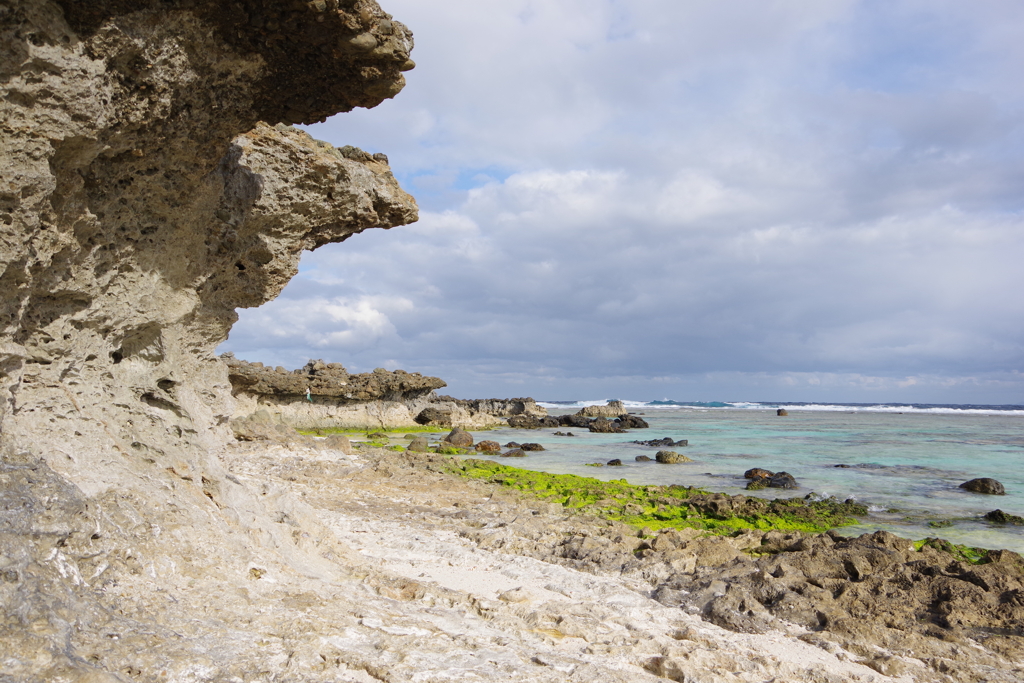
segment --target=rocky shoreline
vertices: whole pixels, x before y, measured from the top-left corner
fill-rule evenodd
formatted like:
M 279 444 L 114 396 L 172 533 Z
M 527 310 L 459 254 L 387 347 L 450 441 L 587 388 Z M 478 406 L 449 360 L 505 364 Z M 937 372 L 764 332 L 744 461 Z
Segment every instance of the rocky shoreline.
M 935 548 L 916 549 L 884 532 L 851 539 L 829 534 L 748 530 L 733 536 L 704 536 L 694 529 L 651 533 L 460 472 L 473 462 L 456 457 L 364 448 L 350 455 L 328 447 L 325 438 L 291 443 L 240 442 L 220 452 L 226 475 L 219 489 L 165 474 L 164 483 L 178 482 L 175 507 L 167 496 L 115 496 L 95 503 L 78 502 L 40 462 L 4 463 L 4 510 L 18 500 L 45 500 L 40 487 L 51 490 L 50 529 L 45 510 L 25 510 L 22 527 L 6 525 L 6 540 L 27 550 L 6 560 L 0 591 L 5 605 L 19 605 L 0 628 L 5 674 L 12 680 L 187 680 L 402 681 L 482 680 L 609 681 L 1016 681 L 1021 679 L 1021 567 L 1014 553 L 998 553 L 988 564 L 972 565 Z M 252 489 L 261 498 L 265 516 L 254 531 L 216 519 L 229 509 L 247 515 L 234 489 Z M 55 636 L 67 644 L 58 651 L 48 645 Z M 74 614 L 73 623 L 53 618 L 54 613 Z

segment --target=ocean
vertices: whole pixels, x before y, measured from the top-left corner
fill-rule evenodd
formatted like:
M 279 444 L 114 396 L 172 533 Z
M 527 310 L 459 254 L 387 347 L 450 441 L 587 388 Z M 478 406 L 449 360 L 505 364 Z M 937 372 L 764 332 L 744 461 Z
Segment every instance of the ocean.
M 548 450 L 529 453 L 527 459 L 498 460 L 514 466 L 555 473 L 570 473 L 606 480 L 625 478 L 629 483 L 697 486 L 730 494 L 740 493 L 768 498 L 812 495 L 856 500 L 869 506 L 870 515 L 858 525 L 839 530 L 846 535 L 885 529 L 909 538 L 941 537 L 955 543 L 988 548 L 1004 548 L 1024 553 L 1024 526 L 990 524 L 981 517 L 994 509 L 1024 517 L 1024 406 L 816 404 L 796 403 L 694 403 L 624 401 L 630 412 L 641 415 L 651 427 L 622 434 L 597 434 L 575 428 L 560 428 L 576 436 L 554 436 L 555 429 L 531 430 L 500 429 L 478 438 L 540 443 Z M 801 486 L 798 490 L 745 491 L 744 471 L 753 467 L 790 472 Z M 695 462 L 672 465 L 634 461 L 639 454 L 653 457 L 657 449 L 630 442 L 663 438 L 688 439 L 689 446 L 675 449 Z M 993 477 L 1005 485 L 1006 495 L 999 496 L 970 493 L 957 486 L 976 477 Z M 606 401 L 540 402 L 553 415 L 572 414 L 585 405 L 603 405 Z M 587 463 L 604 463 L 615 458 L 622 459 L 623 467 L 589 467 Z M 789 416 L 776 416 L 777 407 L 787 408 Z

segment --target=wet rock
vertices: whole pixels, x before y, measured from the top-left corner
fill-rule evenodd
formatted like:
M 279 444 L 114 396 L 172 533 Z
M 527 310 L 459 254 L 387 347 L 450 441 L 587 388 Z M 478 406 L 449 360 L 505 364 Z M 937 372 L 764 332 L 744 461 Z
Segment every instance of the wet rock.
M 504 447 L 512 449 L 517 448 L 521 448 L 521 444 L 517 442 L 513 441 L 509 441 L 511 442 L 506 443 Z
M 792 475 L 786 472 L 778 472 L 769 479 L 768 487 L 773 488 L 794 489 L 799 488 L 798 483 Z
M 636 415 L 625 414 L 618 417 L 615 421 L 621 429 L 640 429 L 649 428 L 649 424 L 644 420 Z
M 687 447 L 688 445 L 688 440 L 677 440 L 675 441 L 669 437 L 645 441 L 633 441 L 632 443 L 645 446 L 658 448 Z
M 541 444 L 537 443 L 523 443 L 520 447 L 525 451 L 542 451 L 546 450 Z
M 515 448 L 502 453 L 501 457 L 526 457 L 526 452 L 520 448 Z
M 998 481 L 991 478 L 976 478 L 963 483 L 958 487 L 968 491 L 976 493 L 994 495 L 1005 495 L 1005 487 Z
M 498 442 L 491 440 L 484 440 L 477 443 L 476 448 L 479 452 L 486 454 L 497 454 L 501 452 L 501 446 Z
M 644 455 L 638 455 L 640 456 L 636 456 L 635 461 L 640 462 L 648 462 L 653 461 L 651 460 L 653 459 L 648 456 Z
M 674 451 L 666 450 L 661 450 L 656 453 L 655 460 L 660 463 L 667 464 L 675 464 L 679 463 L 692 462 L 691 459 Z
M 621 460 L 622 459 L 613 459 L 606 462 L 607 466 L 622 466 L 623 464 Z
M 597 433 L 624 433 L 625 430 L 620 427 L 615 423 L 604 418 L 598 418 L 591 422 L 588 427 L 589 431 Z
M 749 479 L 757 479 L 764 478 L 769 479 L 776 473 L 760 468 L 750 468 L 744 474 L 744 478 Z
M 984 519 L 991 522 L 1001 524 L 1024 525 L 1024 517 L 1015 515 L 1008 514 L 999 509 L 984 514 Z
M 787 416 L 789 415 L 788 411 L 784 408 L 778 408 L 776 412 L 777 416 Z
M 455 428 L 441 441 L 457 448 L 469 448 L 473 446 L 474 440 L 471 434 L 459 428 Z
M 593 420 L 588 418 L 575 415 L 565 415 L 557 418 L 560 426 L 564 426 L 580 428 L 588 428 Z

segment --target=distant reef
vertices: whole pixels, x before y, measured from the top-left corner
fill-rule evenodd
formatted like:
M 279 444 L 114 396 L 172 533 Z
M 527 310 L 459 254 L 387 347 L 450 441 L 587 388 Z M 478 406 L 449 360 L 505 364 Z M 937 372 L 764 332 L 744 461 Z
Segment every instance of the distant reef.
M 247 425 L 238 423 L 250 420 L 279 422 L 300 430 L 361 429 L 389 429 L 420 425 L 469 429 L 483 429 L 507 425 L 506 418 L 519 415 L 544 416 L 547 412 L 531 398 L 465 400 L 434 394 L 435 390 L 447 386 L 442 379 L 399 370 L 389 371 L 379 368 L 369 373 L 350 374 L 340 363 L 311 360 L 302 368 L 290 371 L 280 366 L 274 368 L 237 359 L 230 353 L 220 356 L 228 367 L 233 396 L 236 401 L 233 419 L 236 429 L 248 430 Z

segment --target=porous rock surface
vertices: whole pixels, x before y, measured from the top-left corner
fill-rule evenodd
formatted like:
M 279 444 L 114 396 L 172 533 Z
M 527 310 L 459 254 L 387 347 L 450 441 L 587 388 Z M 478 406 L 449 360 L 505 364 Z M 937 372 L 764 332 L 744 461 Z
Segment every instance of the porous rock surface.
M 297 130 L 259 122 L 308 122 L 358 106 L 373 106 L 401 89 L 412 35 L 371 2 L 152 2 L 13 0 L 0 8 L 0 90 L 0 165 L 0 425 L 5 453 L 31 452 L 90 494 L 101 492 L 141 461 L 156 469 L 209 479 L 207 451 L 230 438 L 226 423 L 233 409 L 225 366 L 212 355 L 237 317 L 235 308 L 260 305 L 276 296 L 296 271 L 301 252 L 374 227 L 390 227 L 416 220 L 416 204 L 396 183 L 383 156 L 330 147 Z M 343 43 L 365 34 L 376 42 L 370 51 Z

